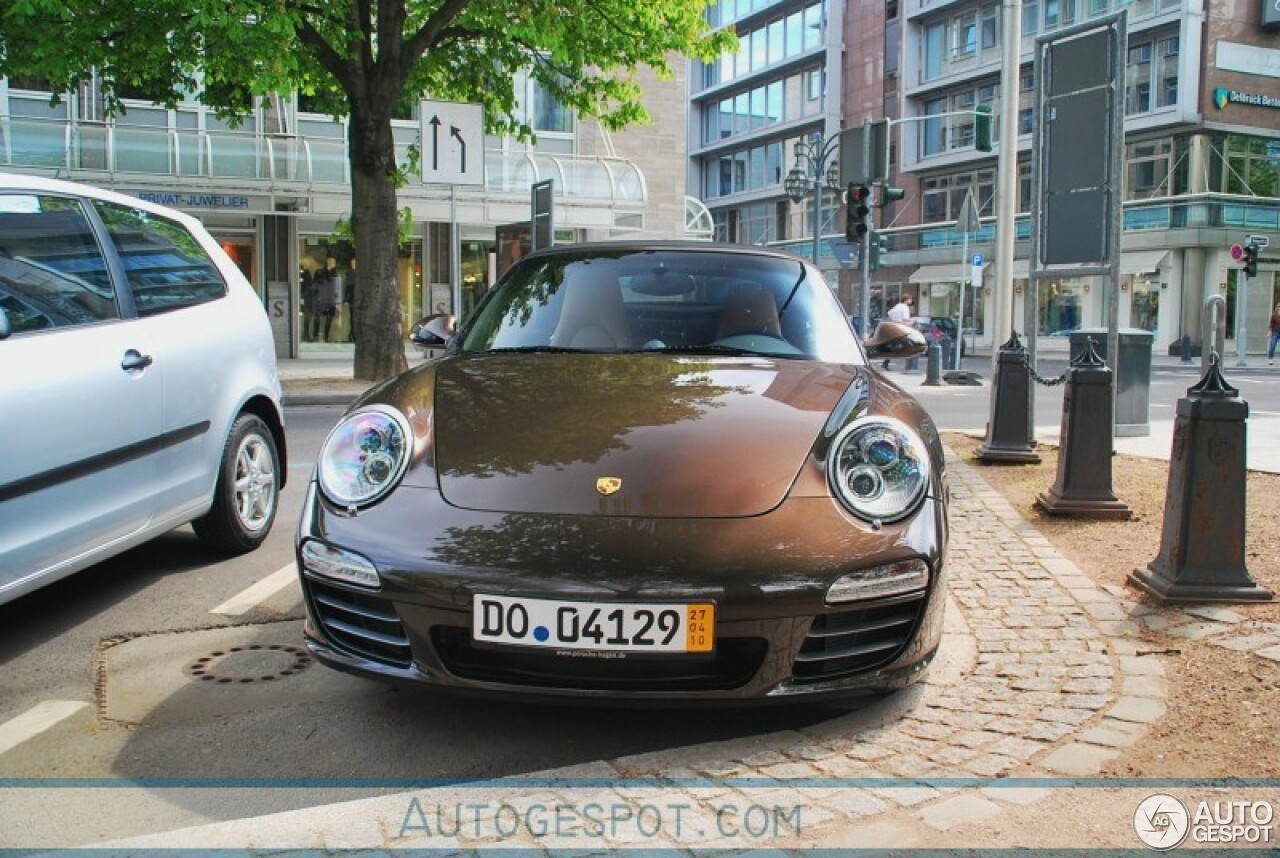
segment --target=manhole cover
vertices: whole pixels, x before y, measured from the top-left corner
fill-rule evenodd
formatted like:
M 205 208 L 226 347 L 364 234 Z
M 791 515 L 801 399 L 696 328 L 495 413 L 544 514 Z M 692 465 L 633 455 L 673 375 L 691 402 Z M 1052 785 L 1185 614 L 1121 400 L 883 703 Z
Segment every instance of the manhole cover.
M 302 647 L 279 644 L 237 646 L 216 650 L 189 663 L 184 669 L 184 673 L 196 680 L 223 685 L 256 683 L 273 681 L 294 675 L 308 668 L 313 662 L 309 653 Z

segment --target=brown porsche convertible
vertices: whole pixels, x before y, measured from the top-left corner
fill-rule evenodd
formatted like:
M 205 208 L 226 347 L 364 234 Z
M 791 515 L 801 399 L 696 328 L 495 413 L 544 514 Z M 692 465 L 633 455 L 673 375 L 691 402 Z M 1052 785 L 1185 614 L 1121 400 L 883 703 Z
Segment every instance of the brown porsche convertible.
M 526 257 L 506 274 L 452 339 L 445 354 L 371 390 L 349 409 L 324 443 L 299 526 L 298 560 L 307 611 L 306 636 L 316 658 L 333 667 L 384 680 L 402 680 L 480 692 L 568 698 L 786 700 L 894 689 L 919 677 L 939 646 L 944 602 L 947 492 L 942 451 L 934 426 L 917 402 L 871 368 L 867 358 L 920 353 L 925 339 L 912 328 L 885 322 L 861 345 L 822 275 L 801 258 L 757 248 L 688 243 L 566 246 Z

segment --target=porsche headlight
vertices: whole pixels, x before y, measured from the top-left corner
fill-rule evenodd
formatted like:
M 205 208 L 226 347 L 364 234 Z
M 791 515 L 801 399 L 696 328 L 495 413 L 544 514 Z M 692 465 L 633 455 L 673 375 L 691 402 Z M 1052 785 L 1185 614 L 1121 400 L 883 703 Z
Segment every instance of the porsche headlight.
M 873 416 L 856 419 L 836 438 L 829 453 L 828 478 L 833 493 L 853 513 L 863 519 L 893 522 L 912 512 L 926 491 L 929 477 L 929 461 L 926 448 L 919 436 L 900 421 L 889 417 Z
M 317 470 L 320 488 L 333 503 L 345 507 L 358 507 L 372 502 L 383 496 L 395 486 L 405 471 L 410 456 L 412 431 L 406 418 L 399 412 L 387 406 L 370 406 L 345 417 L 330 433 L 321 449 Z

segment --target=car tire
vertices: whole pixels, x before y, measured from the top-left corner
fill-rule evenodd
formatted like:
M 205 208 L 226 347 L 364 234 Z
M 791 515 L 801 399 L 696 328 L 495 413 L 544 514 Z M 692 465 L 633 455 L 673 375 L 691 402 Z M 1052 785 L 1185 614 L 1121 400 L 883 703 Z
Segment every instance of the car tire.
M 193 522 L 196 535 L 205 547 L 223 555 L 238 555 L 254 550 L 265 540 L 271 529 L 279 504 L 279 456 L 273 435 L 264 421 L 252 414 L 241 414 L 233 423 L 221 458 L 212 506 L 207 514 Z

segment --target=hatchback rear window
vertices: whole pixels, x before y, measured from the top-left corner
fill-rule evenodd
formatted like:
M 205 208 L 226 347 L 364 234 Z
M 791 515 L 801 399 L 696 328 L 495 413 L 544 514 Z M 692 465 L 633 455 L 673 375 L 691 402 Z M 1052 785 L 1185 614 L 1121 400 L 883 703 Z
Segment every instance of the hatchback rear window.
M 179 223 L 146 211 L 104 202 L 96 202 L 96 206 L 106 225 L 119 255 L 132 291 L 138 315 L 145 316 L 205 303 L 226 295 L 226 283 L 217 267 L 194 236 Z

